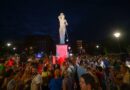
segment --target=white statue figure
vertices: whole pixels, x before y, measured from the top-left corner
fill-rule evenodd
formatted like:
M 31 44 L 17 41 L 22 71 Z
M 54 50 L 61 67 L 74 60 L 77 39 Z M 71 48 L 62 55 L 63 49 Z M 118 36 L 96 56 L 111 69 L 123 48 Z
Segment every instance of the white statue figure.
M 65 18 L 65 17 L 64 13 L 60 13 L 60 15 L 58 17 L 60 25 L 59 23 L 60 27 L 59 28 L 60 40 L 60 44 L 65 44 L 65 39 L 66 27 L 68 24 Z

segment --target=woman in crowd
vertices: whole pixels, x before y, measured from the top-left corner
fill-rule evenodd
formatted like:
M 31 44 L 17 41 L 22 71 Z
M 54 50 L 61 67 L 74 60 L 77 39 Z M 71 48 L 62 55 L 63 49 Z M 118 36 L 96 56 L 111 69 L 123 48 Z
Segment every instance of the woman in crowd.
M 83 74 L 80 78 L 80 89 L 83 90 L 94 90 L 95 82 L 94 78 L 93 77 L 93 76 L 88 73 L 87 74 Z
M 31 90 L 42 90 L 42 85 L 43 81 L 42 80 L 42 76 L 38 73 L 37 66 L 38 65 L 34 65 L 32 68 L 32 77 L 31 86 Z

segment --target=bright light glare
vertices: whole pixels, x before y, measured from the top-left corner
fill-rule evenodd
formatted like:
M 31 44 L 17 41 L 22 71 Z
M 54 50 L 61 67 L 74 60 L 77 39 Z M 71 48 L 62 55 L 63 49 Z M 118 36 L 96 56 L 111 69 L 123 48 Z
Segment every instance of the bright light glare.
M 67 38 L 66 42 L 70 41 L 68 40 Z
M 117 38 L 119 38 L 121 34 L 118 32 L 116 32 L 115 34 L 114 32 L 114 36 Z
M 10 47 L 11 45 L 11 43 L 7 43 L 7 46 Z
M 99 45 L 96 45 L 96 48 L 99 48 Z
M 71 53 L 68 55 L 73 56 L 73 54 Z
M 71 48 L 72 47 L 68 47 L 69 51 Z

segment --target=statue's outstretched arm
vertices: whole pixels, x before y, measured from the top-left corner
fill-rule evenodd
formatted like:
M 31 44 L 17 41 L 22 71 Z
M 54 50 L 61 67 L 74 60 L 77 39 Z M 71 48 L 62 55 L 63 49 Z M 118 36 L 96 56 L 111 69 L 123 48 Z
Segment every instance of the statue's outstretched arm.
M 66 20 L 65 21 L 65 25 L 68 26 L 68 24 Z

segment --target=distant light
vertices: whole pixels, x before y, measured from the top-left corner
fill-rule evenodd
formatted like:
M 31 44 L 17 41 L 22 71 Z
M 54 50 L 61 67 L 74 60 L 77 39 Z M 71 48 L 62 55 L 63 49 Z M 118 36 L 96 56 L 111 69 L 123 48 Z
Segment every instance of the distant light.
M 103 69 L 104 67 L 104 63 L 105 62 L 101 61 L 100 65 Z
M 81 45 L 80 49 L 84 48 L 82 47 Z
M 11 45 L 11 43 L 7 43 L 7 46 L 10 47 Z
M 99 45 L 96 45 L 97 50 L 99 47 Z
M 130 68 L 130 61 L 126 61 L 126 66 Z
M 31 46 L 30 49 L 31 50 L 34 48 Z
M 67 42 L 70 40 L 66 39 L 66 43 Z
M 121 32 L 118 32 L 114 33 L 114 36 L 117 38 L 119 38 L 121 34 L 119 33 Z
M 28 51 L 28 48 L 25 48 L 26 51 Z
M 41 55 L 43 54 L 40 53 L 36 54 L 37 59 L 38 58 L 41 58 L 43 56 Z
M 69 45 L 68 49 L 70 50 L 71 48 Z
M 16 50 L 16 47 L 14 47 L 13 50 Z
M 68 55 L 73 56 L 73 54 L 71 53 Z

